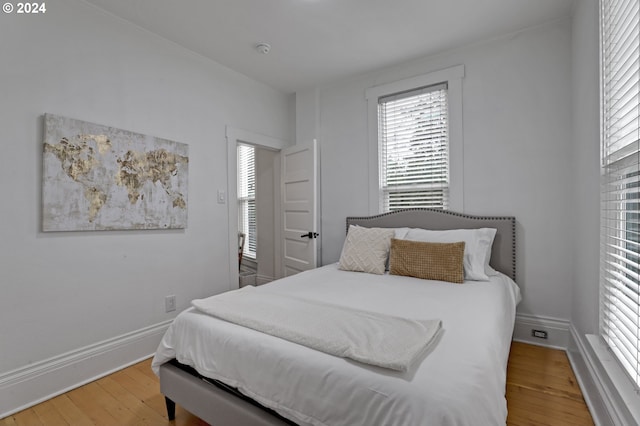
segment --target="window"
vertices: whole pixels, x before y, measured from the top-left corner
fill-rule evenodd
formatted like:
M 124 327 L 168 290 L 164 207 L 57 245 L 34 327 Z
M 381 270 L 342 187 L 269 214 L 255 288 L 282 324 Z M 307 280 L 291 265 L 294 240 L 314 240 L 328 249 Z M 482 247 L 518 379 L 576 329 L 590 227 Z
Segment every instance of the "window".
M 378 98 L 378 133 L 380 152 L 379 177 L 383 212 L 413 207 L 448 208 L 449 182 L 449 154 L 447 84 L 440 84 L 406 92 Z
M 256 259 L 257 242 L 256 233 L 256 214 L 255 191 L 255 147 L 244 145 L 238 145 L 238 187 L 238 230 L 245 234 L 244 256 L 252 259 Z
M 369 195 L 371 214 L 412 207 L 425 207 L 463 211 L 462 79 L 464 75 L 464 65 L 458 65 L 453 67 L 398 81 L 369 88 L 366 93 L 368 103 L 370 152 L 369 159 L 370 190 Z
M 640 94 L 640 53 L 639 2 L 635 0 L 601 0 L 602 126 L 601 149 L 602 165 L 601 208 L 601 260 L 600 333 L 636 386 L 640 386 L 640 116 L 639 112 Z

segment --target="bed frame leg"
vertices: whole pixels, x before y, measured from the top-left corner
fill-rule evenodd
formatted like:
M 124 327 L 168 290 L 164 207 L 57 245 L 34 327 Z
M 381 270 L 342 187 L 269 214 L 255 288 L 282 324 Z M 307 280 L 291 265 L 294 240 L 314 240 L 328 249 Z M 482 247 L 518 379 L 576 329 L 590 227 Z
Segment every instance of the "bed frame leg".
M 165 397 L 166 408 L 167 410 L 168 420 L 171 421 L 175 420 L 175 402 L 170 399 L 167 397 Z

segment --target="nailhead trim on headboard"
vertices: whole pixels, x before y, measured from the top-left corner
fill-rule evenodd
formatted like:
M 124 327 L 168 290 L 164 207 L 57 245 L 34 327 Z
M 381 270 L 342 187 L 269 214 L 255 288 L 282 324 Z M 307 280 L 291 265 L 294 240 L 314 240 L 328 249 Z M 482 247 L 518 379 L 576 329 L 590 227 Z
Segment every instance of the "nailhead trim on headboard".
M 471 220 L 486 221 L 509 221 L 511 225 L 512 238 L 511 239 L 511 265 L 512 271 L 511 278 L 515 280 L 516 278 L 516 221 L 514 216 L 479 216 L 445 210 L 434 209 L 432 208 L 409 208 L 370 216 L 355 217 L 355 216 L 346 218 L 346 230 L 348 233 L 350 222 L 356 221 L 362 223 L 362 222 L 373 221 L 388 216 L 392 216 L 401 213 L 414 211 L 417 212 L 427 212 L 458 217 Z

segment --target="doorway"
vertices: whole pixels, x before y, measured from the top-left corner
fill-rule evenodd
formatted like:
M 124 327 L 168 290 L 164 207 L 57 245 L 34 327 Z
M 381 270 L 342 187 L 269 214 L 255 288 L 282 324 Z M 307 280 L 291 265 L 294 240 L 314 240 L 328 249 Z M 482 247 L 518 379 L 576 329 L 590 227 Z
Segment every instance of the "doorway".
M 255 207 L 257 236 L 254 247 L 256 255 L 255 261 L 245 261 L 246 265 L 255 266 L 256 274 L 256 284 L 261 284 L 269 280 L 282 277 L 281 265 L 282 261 L 281 248 L 277 237 L 281 234 L 280 213 L 280 186 L 279 182 L 280 159 L 279 152 L 289 145 L 283 141 L 243 130 L 226 127 L 228 162 L 228 193 L 229 246 L 230 260 L 229 265 L 230 289 L 235 289 L 239 287 L 240 279 L 240 270 L 236 253 L 238 253 L 238 241 L 240 205 L 238 201 L 238 146 L 243 145 L 255 148 L 256 203 Z
M 279 202 L 279 179 L 280 173 L 279 162 L 279 152 L 259 146 L 248 145 L 244 143 L 237 143 L 238 168 L 237 187 L 239 259 L 240 286 L 265 284 L 277 278 L 275 270 L 276 261 L 274 248 L 278 242 L 278 236 L 275 232 L 276 206 Z

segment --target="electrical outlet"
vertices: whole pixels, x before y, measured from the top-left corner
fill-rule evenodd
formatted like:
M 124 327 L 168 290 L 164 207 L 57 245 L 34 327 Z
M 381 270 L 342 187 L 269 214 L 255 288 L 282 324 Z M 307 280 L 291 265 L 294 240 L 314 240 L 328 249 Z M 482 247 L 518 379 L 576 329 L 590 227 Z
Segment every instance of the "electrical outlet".
M 537 338 L 546 339 L 548 338 L 548 334 L 547 331 L 541 330 L 532 329 L 532 336 Z
M 176 296 L 174 295 L 169 295 L 165 297 L 165 312 L 171 312 L 176 310 Z

